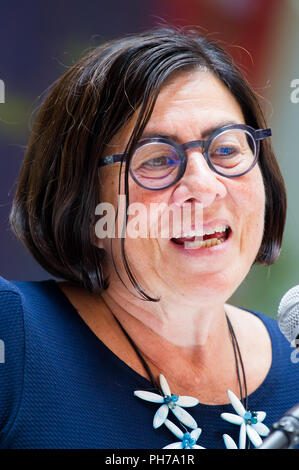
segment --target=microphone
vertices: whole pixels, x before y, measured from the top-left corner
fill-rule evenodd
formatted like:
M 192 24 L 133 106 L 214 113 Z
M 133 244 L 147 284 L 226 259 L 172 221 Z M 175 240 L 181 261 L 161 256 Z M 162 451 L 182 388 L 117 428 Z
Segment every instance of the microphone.
M 272 426 L 271 431 L 268 437 L 264 439 L 262 444 L 257 449 L 291 449 L 296 446 L 299 442 L 299 403 L 293 407 L 293 408 L 283 415 L 281 419 Z
M 289 290 L 283 297 L 279 305 L 278 312 L 278 325 L 281 331 L 289 342 L 299 349 L 299 284 Z
M 280 420 L 273 425 L 269 435 L 257 449 L 285 449 L 295 447 L 299 442 L 299 402 L 294 407 L 284 414 Z M 279 305 L 277 319 L 280 330 L 289 342 L 299 348 L 299 284 L 289 290 L 283 297 Z

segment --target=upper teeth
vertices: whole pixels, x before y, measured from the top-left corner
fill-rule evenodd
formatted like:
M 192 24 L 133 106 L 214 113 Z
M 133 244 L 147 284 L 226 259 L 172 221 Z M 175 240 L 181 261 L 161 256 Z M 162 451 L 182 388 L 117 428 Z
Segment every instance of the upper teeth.
M 206 231 L 198 230 L 194 230 L 189 232 L 185 232 L 182 234 L 178 235 L 172 238 L 187 238 L 195 236 L 201 236 L 208 235 L 212 234 L 216 232 L 222 232 L 226 231 L 229 227 L 226 225 L 220 225 Z

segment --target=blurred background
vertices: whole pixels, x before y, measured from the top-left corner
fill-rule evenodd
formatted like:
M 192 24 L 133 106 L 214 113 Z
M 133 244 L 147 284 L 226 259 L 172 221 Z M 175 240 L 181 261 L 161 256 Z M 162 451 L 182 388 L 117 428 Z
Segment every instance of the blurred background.
M 10 231 L 8 217 L 17 179 L 32 123 L 32 114 L 44 96 L 48 87 L 72 65 L 86 50 L 107 40 L 153 27 L 161 23 L 182 26 L 195 25 L 221 43 L 242 67 L 246 76 L 259 95 L 269 124 L 273 132 L 273 145 L 287 186 L 288 196 L 288 214 L 284 240 L 279 260 L 272 267 L 254 266 L 243 284 L 230 300 L 233 304 L 261 311 L 271 317 L 275 317 L 280 299 L 287 290 L 298 283 L 299 267 L 297 267 L 299 249 L 297 244 L 299 188 L 297 181 L 299 169 L 298 152 L 299 132 L 299 103 L 292 102 L 291 94 L 295 91 L 290 82 L 299 78 L 299 0 L 126 0 L 104 0 L 53 0 L 49 1 L 31 0 L 24 2 L 11 0 L 1 2 L 0 11 L 0 88 L 5 94 L 0 101 L 0 275 L 10 280 L 40 280 L 54 278 L 43 270 Z

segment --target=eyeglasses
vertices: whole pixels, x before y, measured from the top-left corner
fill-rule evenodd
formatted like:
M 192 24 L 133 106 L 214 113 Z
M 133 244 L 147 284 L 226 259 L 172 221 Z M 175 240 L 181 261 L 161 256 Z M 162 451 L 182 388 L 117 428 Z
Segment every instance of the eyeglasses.
M 251 170 L 257 162 L 261 140 L 272 135 L 271 129 L 256 129 L 244 124 L 232 124 L 220 128 L 213 132 L 207 140 L 196 140 L 180 145 L 164 137 L 145 138 L 136 145 L 130 163 L 129 172 L 134 181 L 143 188 L 150 190 L 160 190 L 168 188 L 176 183 L 185 173 L 187 162 L 186 150 L 197 148 L 202 148 L 202 154 L 211 170 L 222 176 L 229 177 L 237 177 L 243 175 Z M 121 153 L 115 155 L 107 156 L 101 159 L 98 166 L 104 166 L 114 163 L 118 163 L 127 157 L 127 154 Z

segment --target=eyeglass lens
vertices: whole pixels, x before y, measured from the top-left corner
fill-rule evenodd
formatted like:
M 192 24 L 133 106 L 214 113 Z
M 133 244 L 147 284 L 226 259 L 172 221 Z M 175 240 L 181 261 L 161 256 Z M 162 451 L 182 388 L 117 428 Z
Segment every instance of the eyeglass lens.
M 136 181 L 145 187 L 158 189 L 170 185 L 176 181 L 181 169 L 182 160 L 178 150 L 169 143 L 151 142 L 141 146 L 135 151 L 131 161 L 131 170 Z M 250 169 L 255 159 L 256 153 L 256 144 L 252 135 L 248 131 L 237 129 L 222 132 L 215 137 L 210 143 L 208 150 L 208 156 L 212 165 L 216 171 L 225 176 L 234 176 L 245 172 Z

